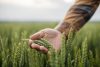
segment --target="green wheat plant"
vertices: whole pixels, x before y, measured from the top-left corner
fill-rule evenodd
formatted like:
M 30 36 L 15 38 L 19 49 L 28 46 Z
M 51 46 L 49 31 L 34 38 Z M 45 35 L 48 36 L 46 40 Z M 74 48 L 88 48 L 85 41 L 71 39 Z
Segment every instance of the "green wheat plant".
M 43 25 L 36 23 L 38 24 L 31 23 L 33 24 L 28 25 L 14 24 L 0 24 L 0 67 L 100 67 L 100 52 L 99 54 L 100 48 L 100 30 L 100 24 L 89 24 L 87 25 L 82 29 L 78 32 L 76 33 L 75 34 L 71 28 L 67 38 L 65 34 L 62 34 L 61 38 L 62 40 L 61 46 L 60 50 L 56 52 L 52 45 L 54 44 L 48 43 L 50 42 L 43 38 L 42 38 L 38 40 L 34 40 L 33 43 L 35 43 L 45 47 L 48 48 L 48 53 L 45 53 L 45 54 L 34 49 L 31 49 L 28 44 L 29 36 L 30 35 L 33 33 L 34 33 L 43 28 L 46 28 L 47 26 L 47 24 L 41 24 Z M 52 24 L 51 27 L 53 27 Z M 93 26 L 96 25 L 96 27 Z

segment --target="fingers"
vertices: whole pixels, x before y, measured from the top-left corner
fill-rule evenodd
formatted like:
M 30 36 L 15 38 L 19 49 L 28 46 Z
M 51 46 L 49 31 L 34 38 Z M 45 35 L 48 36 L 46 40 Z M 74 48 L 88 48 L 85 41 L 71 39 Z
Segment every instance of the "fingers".
M 33 49 L 37 49 L 35 50 L 45 53 L 49 52 L 48 51 L 48 49 L 43 46 L 41 46 L 37 44 L 34 43 L 29 46 Z
M 40 46 L 40 51 L 44 53 L 47 53 L 48 51 L 48 49 L 43 46 Z
M 29 45 L 31 48 L 31 44 L 33 43 L 33 40 L 29 39 Z
M 29 42 L 29 44 L 30 48 L 35 49 L 38 51 L 40 51 L 44 53 L 47 53 L 48 51 L 48 49 L 43 46 L 41 46 L 32 42 L 34 41 L 30 39 Z
M 37 49 L 35 50 L 40 51 L 40 45 L 33 43 L 35 44 L 32 44 L 29 46 L 33 49 Z
M 30 36 L 31 41 L 32 40 L 36 40 L 41 38 L 44 37 L 45 33 L 42 31 L 40 31 Z
M 43 46 L 41 46 L 37 44 L 33 43 L 33 40 L 37 40 L 43 38 L 45 35 L 46 34 L 42 31 L 40 31 L 30 36 L 29 44 L 32 49 L 37 49 L 35 50 L 45 53 L 49 52 L 48 51 L 48 49 Z

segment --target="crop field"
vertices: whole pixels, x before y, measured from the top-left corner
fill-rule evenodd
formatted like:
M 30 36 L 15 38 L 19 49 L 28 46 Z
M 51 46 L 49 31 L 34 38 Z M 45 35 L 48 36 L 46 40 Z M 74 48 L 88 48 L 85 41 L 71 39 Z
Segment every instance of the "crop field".
M 44 45 L 47 47 L 48 47 L 49 51 L 47 54 L 44 54 L 35 50 L 30 48 L 28 44 L 28 41 L 24 41 L 21 39 L 28 39 L 30 35 L 42 29 L 47 28 L 53 28 L 58 24 L 56 23 L 22 23 L 0 23 L 0 67 L 100 67 L 100 23 L 89 23 L 85 25 L 82 29 L 75 34 L 72 32 L 69 33 L 68 38 L 68 40 L 62 33 L 62 43 L 61 50 L 58 52 L 54 52 L 54 50 L 48 41 L 44 39 L 38 40 L 34 42 L 39 44 Z

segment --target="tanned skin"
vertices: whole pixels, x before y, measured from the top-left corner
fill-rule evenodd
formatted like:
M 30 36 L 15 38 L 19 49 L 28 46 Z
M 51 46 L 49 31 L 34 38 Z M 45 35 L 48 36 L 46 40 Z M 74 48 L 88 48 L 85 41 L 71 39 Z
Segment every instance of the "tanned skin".
M 60 50 L 61 42 L 61 34 L 64 33 L 65 33 L 66 37 L 68 35 L 70 27 L 71 28 L 73 28 L 74 32 L 76 32 L 81 28 L 82 28 L 87 21 L 90 21 L 88 20 L 92 17 L 100 3 L 100 0 L 76 0 L 75 4 L 72 6 L 65 16 L 62 22 L 57 25 L 54 29 L 48 28 L 41 30 L 38 32 L 30 36 L 29 44 L 32 49 L 37 49 L 35 50 L 45 53 L 49 52 L 48 51 L 48 49 L 46 47 L 38 45 L 39 44 L 32 43 L 33 40 L 37 40 L 43 38 L 49 41 L 52 45 L 55 50 L 56 51 Z

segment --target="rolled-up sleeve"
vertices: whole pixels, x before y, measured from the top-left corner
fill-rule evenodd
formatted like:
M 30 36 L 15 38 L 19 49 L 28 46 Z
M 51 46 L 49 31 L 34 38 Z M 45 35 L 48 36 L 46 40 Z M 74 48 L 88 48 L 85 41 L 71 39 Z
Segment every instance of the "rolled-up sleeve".
M 76 0 L 75 3 L 69 10 L 65 16 L 63 21 L 61 22 L 64 22 L 59 25 L 59 29 L 62 30 L 60 28 L 64 29 L 65 26 L 66 30 L 68 30 L 68 28 L 72 27 L 75 31 L 79 30 L 88 20 L 92 17 L 100 3 L 100 0 Z

